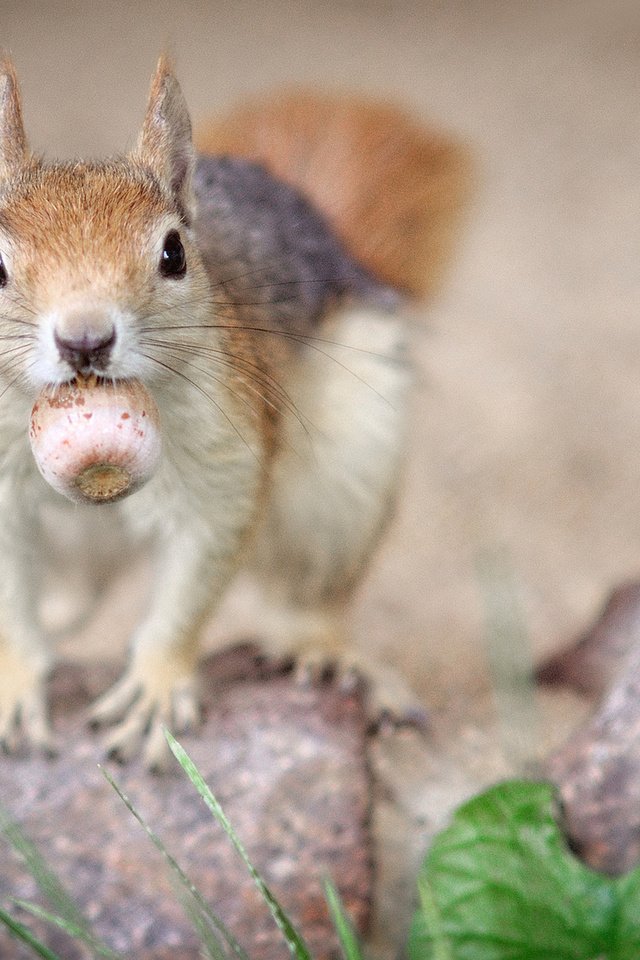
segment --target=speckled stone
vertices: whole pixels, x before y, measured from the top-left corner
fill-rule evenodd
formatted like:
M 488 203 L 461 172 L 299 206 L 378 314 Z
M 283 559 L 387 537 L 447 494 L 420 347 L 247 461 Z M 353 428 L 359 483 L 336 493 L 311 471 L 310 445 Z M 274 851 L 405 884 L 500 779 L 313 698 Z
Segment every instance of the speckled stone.
M 603 694 L 590 717 L 550 758 L 546 766 L 547 775 L 558 785 L 563 800 L 566 830 L 577 853 L 593 868 L 614 874 L 629 870 L 640 863 L 640 584 L 630 584 L 613 593 L 595 625 L 568 651 L 556 658 L 554 682 L 566 682 L 584 692 Z
M 249 650 L 222 655 L 204 664 L 205 722 L 198 735 L 180 738 L 223 806 L 254 863 L 303 934 L 315 958 L 330 958 L 337 955 L 322 886 L 325 876 L 332 877 L 357 928 L 364 931 L 368 923 L 372 882 L 372 862 L 369 829 L 369 779 L 365 753 L 366 722 L 359 696 L 345 696 L 330 686 L 299 688 L 288 675 L 261 675 Z M 97 768 L 103 760 L 100 737 L 85 727 L 86 702 L 113 679 L 112 669 L 67 665 L 57 670 L 51 685 L 56 736 L 63 749 L 59 758 L 25 757 L 0 758 L 0 800 L 61 877 L 100 935 L 112 948 L 135 960 L 199 959 L 198 938 L 176 898 L 161 857 Z M 109 760 L 105 766 L 254 960 L 280 960 L 289 952 L 234 849 L 178 766 L 162 777 L 147 774 L 136 761 L 124 768 Z M 5 906 L 11 897 L 40 900 L 33 880 L 4 840 L 0 838 L 0 902 Z M 67 960 L 86 957 L 63 933 L 30 918 L 26 922 Z M 0 958 L 32 957 L 1 929 Z
M 640 583 L 633 581 L 622 585 L 611 592 L 595 621 L 564 649 L 541 664 L 537 672 L 537 681 L 551 686 L 566 685 L 587 696 L 598 697 L 604 694 L 633 645 L 640 643 Z

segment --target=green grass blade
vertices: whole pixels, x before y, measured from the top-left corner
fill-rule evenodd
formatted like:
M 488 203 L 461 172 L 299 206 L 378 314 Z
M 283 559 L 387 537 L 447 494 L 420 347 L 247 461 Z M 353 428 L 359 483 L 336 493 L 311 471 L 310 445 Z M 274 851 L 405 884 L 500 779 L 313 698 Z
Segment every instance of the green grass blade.
M 216 931 L 227 945 L 232 955 L 241 960 L 249 960 L 248 955 L 222 921 L 211 909 L 204 898 L 179 865 L 174 856 L 170 853 L 156 833 L 152 830 L 127 796 L 107 771 L 101 767 L 104 776 L 130 812 L 138 822 L 165 861 L 179 889 L 183 891 L 187 901 L 192 907 L 186 911 L 189 918 L 193 923 L 193 917 L 197 916 L 205 920 L 207 929 Z M 218 956 L 229 957 L 229 952 L 223 948 L 218 938 L 215 947 L 211 945 L 212 950 L 218 949 L 218 954 L 213 953 L 214 960 L 218 960 Z M 200 936 L 200 922 L 196 926 Z
M 49 912 L 37 905 L 26 901 L 14 900 L 17 905 L 34 916 L 56 926 L 67 934 L 73 939 L 79 940 L 90 946 L 96 956 L 103 957 L 107 960 L 125 960 L 122 956 L 88 934 L 84 928 L 77 926 L 65 918 Z
M 43 960 L 62 960 L 59 955 L 43 944 L 22 924 L 1 908 L 0 909 L 0 922 L 4 924 L 14 937 L 19 940 L 32 949 L 35 955 Z
M 325 893 L 332 920 L 341 944 L 344 960 L 364 960 L 361 948 L 351 923 L 345 912 L 344 908 L 338 893 L 331 881 L 327 880 L 325 884 Z
M 311 955 L 304 941 L 287 916 L 277 900 L 251 862 L 242 844 L 232 827 L 222 808 L 191 759 L 169 731 L 164 731 L 171 750 L 212 814 L 218 821 L 231 841 L 246 867 L 268 907 L 274 920 L 284 937 L 293 956 L 298 960 L 311 960 Z
M 61 882 L 45 861 L 32 842 L 24 835 L 16 823 L 10 820 L 8 814 L 0 808 L 0 830 L 13 848 L 22 858 L 29 872 L 33 877 L 42 893 L 59 914 L 78 927 L 89 930 L 89 924 Z
M 212 930 L 210 920 L 194 901 L 190 893 L 184 889 L 183 885 L 174 879 L 174 891 L 200 940 L 204 959 L 209 960 L 229 960 L 229 952 L 222 945 L 215 929 Z
M 60 921 L 74 931 L 73 936 L 83 941 L 101 956 L 109 957 L 113 960 L 123 960 L 120 956 L 112 951 L 95 936 L 88 921 L 84 916 L 71 896 L 54 872 L 48 865 L 33 843 L 22 832 L 15 822 L 11 820 L 7 812 L 0 805 L 0 831 L 12 847 L 22 858 L 29 872 L 37 883 L 39 889 L 57 913 L 56 922 Z
M 526 618 L 518 596 L 518 585 L 507 558 L 486 552 L 478 556 L 476 565 L 485 614 L 485 643 L 493 696 L 500 732 L 500 744 L 504 754 L 512 767 L 523 775 L 536 770 L 539 763 L 539 748 L 542 738 L 538 735 L 539 719 L 535 698 L 533 655 L 526 625 Z

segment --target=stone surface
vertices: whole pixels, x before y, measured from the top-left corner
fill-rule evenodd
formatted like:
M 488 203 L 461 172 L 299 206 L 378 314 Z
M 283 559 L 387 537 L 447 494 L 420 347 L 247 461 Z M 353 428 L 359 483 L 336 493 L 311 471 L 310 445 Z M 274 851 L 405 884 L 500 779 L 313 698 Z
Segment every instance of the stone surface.
M 332 876 L 357 927 L 364 930 L 368 924 L 372 869 L 369 835 L 369 788 L 364 746 L 365 722 L 359 697 L 345 697 L 330 686 L 300 689 L 287 675 L 261 676 L 249 651 L 214 657 L 205 664 L 206 716 L 200 735 L 180 738 L 221 802 L 254 863 L 302 931 L 316 959 L 337 955 L 321 887 L 325 876 Z M 52 683 L 55 730 L 63 749 L 58 759 L 35 757 L 2 758 L 0 765 L 0 799 L 61 877 L 103 939 L 129 959 L 160 960 L 178 955 L 183 960 L 200 957 L 198 941 L 176 898 L 159 854 L 103 777 L 97 765 L 102 761 L 100 737 L 86 730 L 84 709 L 90 697 L 111 682 L 113 672 L 67 665 L 57 671 Z M 254 960 L 286 957 L 286 946 L 233 848 L 177 765 L 163 778 L 145 773 L 136 762 L 123 768 L 110 761 L 104 764 Z M 35 885 L 20 860 L 1 837 L 0 901 L 5 904 L 10 896 L 39 900 Z M 68 960 L 84 957 L 61 933 L 37 921 L 27 922 Z M 30 957 L 0 929 L 0 957 Z
M 633 584 L 616 591 L 608 602 L 600 619 L 578 644 L 556 659 L 555 680 L 565 680 L 586 690 L 596 691 L 608 682 L 608 689 L 590 717 L 551 757 L 547 765 L 547 773 L 558 786 L 564 803 L 566 830 L 574 848 L 587 863 L 596 869 L 611 873 L 624 872 L 640 863 L 640 586 Z
M 616 675 L 631 648 L 640 642 L 640 582 L 633 581 L 623 585 L 613 591 L 607 599 L 597 619 L 570 645 L 545 661 L 537 671 L 538 682 L 550 685 L 567 685 L 588 696 L 602 696 Z

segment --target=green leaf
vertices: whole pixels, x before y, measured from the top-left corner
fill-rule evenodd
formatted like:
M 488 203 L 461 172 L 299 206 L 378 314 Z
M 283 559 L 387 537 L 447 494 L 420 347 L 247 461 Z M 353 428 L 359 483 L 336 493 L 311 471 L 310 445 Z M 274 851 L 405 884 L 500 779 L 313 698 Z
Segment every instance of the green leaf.
M 640 955 L 640 869 L 616 879 L 592 871 L 571 854 L 556 819 L 555 791 L 547 784 L 513 780 L 493 788 L 459 808 L 450 827 L 437 837 L 418 878 L 421 903 L 411 930 L 408 955 L 411 960 L 636 960 Z
M 212 814 L 218 821 L 236 849 L 269 909 L 275 922 L 281 931 L 293 956 L 298 960 L 311 960 L 311 956 L 303 939 L 291 922 L 273 894 L 250 860 L 242 844 L 218 801 L 204 780 L 194 763 L 168 730 L 164 731 L 171 750 Z
M 436 902 L 433 890 L 425 877 L 421 876 L 418 880 L 418 889 L 420 901 L 420 912 L 418 916 L 423 927 L 428 932 L 431 939 L 431 955 L 434 960 L 454 960 L 450 942 L 443 929 L 441 913 Z
M 615 930 L 617 946 L 616 960 L 636 960 L 640 955 L 640 867 L 618 878 L 616 883 L 618 896 L 618 912 L 615 924 Z

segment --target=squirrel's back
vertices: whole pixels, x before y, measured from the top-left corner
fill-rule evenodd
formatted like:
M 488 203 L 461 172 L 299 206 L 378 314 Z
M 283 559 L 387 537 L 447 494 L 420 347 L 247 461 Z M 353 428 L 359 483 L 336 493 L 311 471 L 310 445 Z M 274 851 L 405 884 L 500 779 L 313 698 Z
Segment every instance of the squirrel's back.
M 447 136 L 424 129 L 400 108 L 360 97 L 293 91 L 255 100 L 196 130 L 196 145 L 201 152 L 243 157 L 264 165 L 273 175 L 297 188 L 320 210 L 349 251 L 381 280 L 416 296 L 429 295 L 436 289 L 451 255 L 461 212 L 470 188 L 470 164 L 466 147 Z
M 194 190 L 197 201 L 197 217 L 195 225 L 200 253 L 216 289 L 224 291 L 224 299 L 235 303 L 244 314 L 259 322 L 260 318 L 272 328 L 285 327 L 289 332 L 308 333 L 321 321 L 329 305 L 351 295 L 387 307 L 395 306 L 400 297 L 352 257 L 328 226 L 326 219 L 300 192 L 282 180 L 274 177 L 261 165 L 240 157 L 200 155 L 195 169 Z

